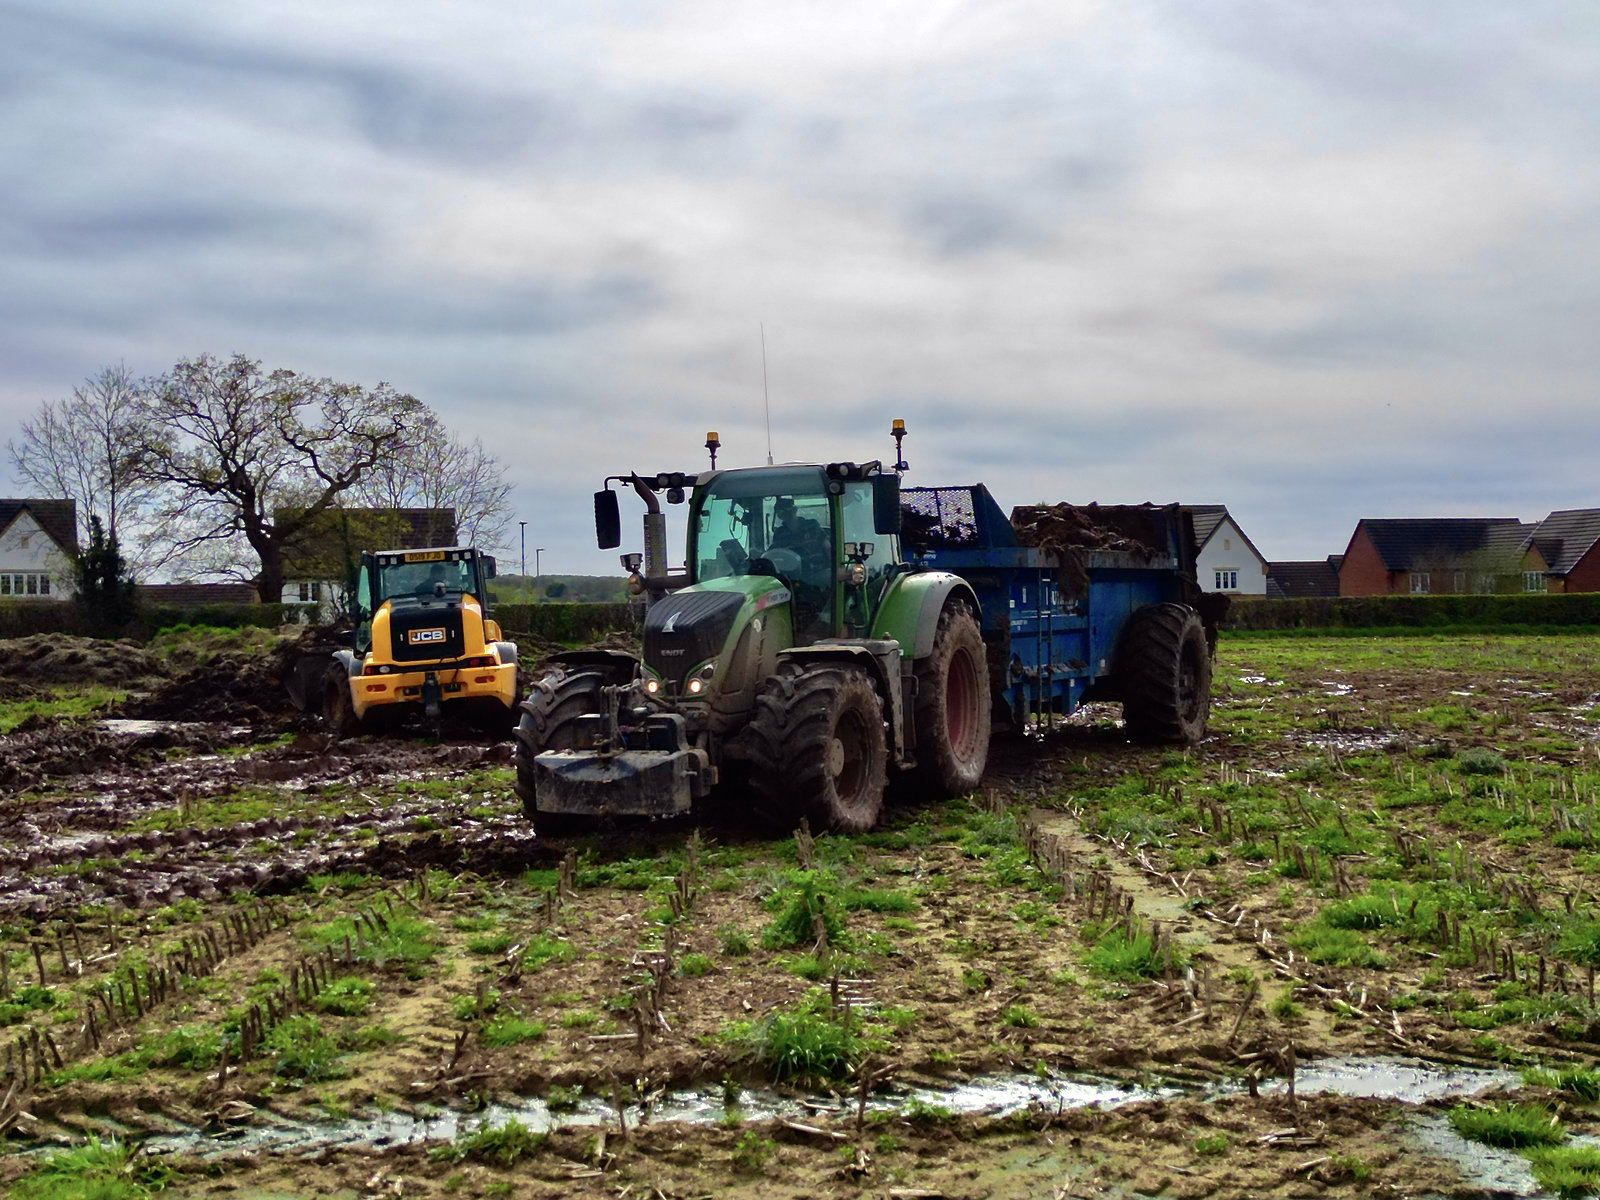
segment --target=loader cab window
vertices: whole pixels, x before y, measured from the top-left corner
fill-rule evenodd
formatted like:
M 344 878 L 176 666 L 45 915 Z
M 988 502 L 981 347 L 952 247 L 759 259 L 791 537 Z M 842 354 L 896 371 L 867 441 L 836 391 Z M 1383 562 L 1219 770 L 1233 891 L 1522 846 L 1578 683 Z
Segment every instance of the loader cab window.
M 794 593 L 796 633 L 803 641 L 829 634 L 834 568 L 834 541 L 829 502 L 818 471 L 806 470 L 733 474 L 716 479 L 702 500 L 693 524 L 694 544 L 692 554 L 697 582 L 743 575 L 772 575 L 784 581 Z
M 464 592 L 477 593 L 474 562 L 462 559 L 453 561 L 401 562 L 380 565 L 377 599 L 404 598 L 428 599 L 439 595 L 441 587 L 445 596 L 458 597 Z

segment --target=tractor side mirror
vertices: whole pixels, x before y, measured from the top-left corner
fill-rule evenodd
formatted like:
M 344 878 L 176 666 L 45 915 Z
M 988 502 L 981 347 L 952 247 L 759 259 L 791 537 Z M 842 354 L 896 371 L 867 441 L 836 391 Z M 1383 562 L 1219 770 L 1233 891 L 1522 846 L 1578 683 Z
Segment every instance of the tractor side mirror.
M 614 549 L 621 544 L 621 522 L 618 498 L 616 493 L 607 488 L 594 494 L 595 516 L 598 548 L 604 550 Z
M 491 556 L 481 556 L 481 561 L 483 568 L 483 574 L 485 579 L 493 579 L 497 577 L 497 562 L 495 557 Z
M 900 501 L 900 480 L 897 475 L 887 474 L 872 475 L 874 532 L 883 535 L 896 535 L 901 532 L 902 516 Z

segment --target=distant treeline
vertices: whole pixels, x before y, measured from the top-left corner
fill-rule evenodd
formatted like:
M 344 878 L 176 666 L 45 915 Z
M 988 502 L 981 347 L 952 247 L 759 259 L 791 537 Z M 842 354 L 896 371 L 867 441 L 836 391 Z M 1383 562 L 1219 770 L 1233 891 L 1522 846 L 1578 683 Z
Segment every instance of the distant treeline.
M 491 615 L 510 639 L 579 644 L 597 641 L 612 632 L 635 632 L 640 628 L 641 612 L 628 604 L 543 603 L 530 605 L 500 604 L 494 606 Z
M 627 599 L 626 578 L 619 576 L 545 575 L 537 577 L 501 573 L 489 586 L 491 601 L 496 604 L 591 603 L 625 603 Z
M 1457 628 L 1535 628 L 1600 627 L 1600 593 L 1579 594 L 1473 594 L 1426 596 L 1391 596 L 1247 600 L 1234 602 L 1225 628 L 1232 631 L 1408 629 L 1445 631 Z

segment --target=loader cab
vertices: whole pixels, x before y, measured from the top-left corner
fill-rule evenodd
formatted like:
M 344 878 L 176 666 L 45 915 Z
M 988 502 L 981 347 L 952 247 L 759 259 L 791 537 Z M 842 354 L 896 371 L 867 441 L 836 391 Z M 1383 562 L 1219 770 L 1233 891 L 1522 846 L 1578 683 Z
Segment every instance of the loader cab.
M 494 576 L 494 560 L 469 547 L 441 547 L 410 550 L 391 550 L 362 553 L 351 614 L 356 626 L 355 649 L 362 653 L 371 648 L 372 617 L 386 602 L 394 609 L 416 610 L 423 615 L 455 613 L 457 626 L 463 596 L 470 596 L 487 607 L 487 580 Z
M 874 474 L 878 466 L 842 463 L 723 471 L 701 478 L 691 506 L 688 564 L 692 584 L 737 576 L 769 575 L 782 581 L 792 592 L 796 643 L 807 644 L 827 637 L 864 636 L 887 582 L 899 565 L 898 532 L 878 532 L 886 523 L 883 496 L 889 477 Z M 897 503 L 889 507 L 898 519 Z

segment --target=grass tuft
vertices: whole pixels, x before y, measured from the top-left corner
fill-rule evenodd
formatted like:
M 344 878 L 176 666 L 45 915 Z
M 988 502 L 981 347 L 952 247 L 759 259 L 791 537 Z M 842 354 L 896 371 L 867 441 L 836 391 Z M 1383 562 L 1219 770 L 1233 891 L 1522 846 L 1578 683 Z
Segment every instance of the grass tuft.
M 1493 1146 L 1514 1149 L 1556 1145 L 1566 1137 L 1556 1115 L 1542 1105 L 1527 1102 L 1487 1106 L 1459 1105 L 1450 1110 L 1449 1117 L 1452 1125 L 1461 1136 Z

